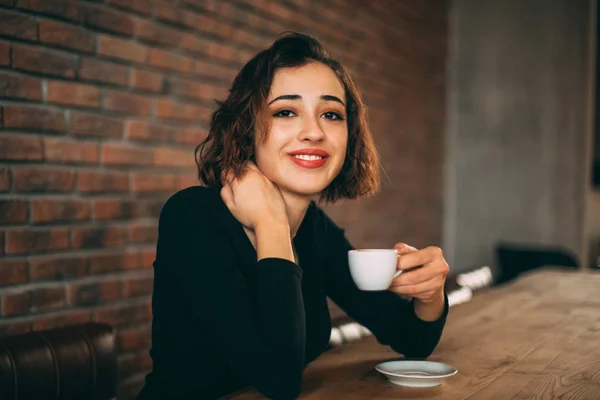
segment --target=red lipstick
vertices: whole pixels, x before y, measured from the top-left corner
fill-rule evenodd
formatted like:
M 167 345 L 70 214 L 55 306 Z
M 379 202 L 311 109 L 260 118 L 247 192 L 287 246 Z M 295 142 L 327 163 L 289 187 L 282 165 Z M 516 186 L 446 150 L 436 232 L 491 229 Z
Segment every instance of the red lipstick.
M 305 168 L 318 168 L 324 165 L 327 161 L 329 157 L 328 153 L 322 150 L 318 149 L 300 149 L 287 153 L 287 156 L 294 162 L 298 165 Z

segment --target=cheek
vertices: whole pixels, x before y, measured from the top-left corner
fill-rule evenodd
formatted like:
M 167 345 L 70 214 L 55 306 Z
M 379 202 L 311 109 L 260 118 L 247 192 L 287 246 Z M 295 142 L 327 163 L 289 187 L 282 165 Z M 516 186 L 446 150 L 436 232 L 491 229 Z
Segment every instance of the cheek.
M 269 149 L 263 145 L 256 146 L 256 148 L 255 155 L 257 167 L 262 171 L 264 171 L 270 169 L 269 162 L 269 160 L 273 159 L 269 155 Z
M 265 176 L 270 177 L 276 173 L 277 165 L 280 155 L 279 149 L 280 149 L 276 140 L 276 135 L 271 135 L 272 131 L 267 138 L 267 139 L 259 143 L 255 144 L 255 157 L 257 166 Z

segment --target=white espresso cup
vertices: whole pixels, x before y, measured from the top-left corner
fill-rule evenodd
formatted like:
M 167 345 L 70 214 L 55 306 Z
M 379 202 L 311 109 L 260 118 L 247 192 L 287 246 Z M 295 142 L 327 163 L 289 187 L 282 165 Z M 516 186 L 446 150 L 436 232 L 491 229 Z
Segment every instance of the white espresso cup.
M 351 275 L 358 288 L 364 291 L 379 291 L 388 289 L 393 279 L 403 271 L 397 269 L 397 263 L 398 255 L 396 249 L 358 249 L 348 251 L 348 255 L 349 267 Z

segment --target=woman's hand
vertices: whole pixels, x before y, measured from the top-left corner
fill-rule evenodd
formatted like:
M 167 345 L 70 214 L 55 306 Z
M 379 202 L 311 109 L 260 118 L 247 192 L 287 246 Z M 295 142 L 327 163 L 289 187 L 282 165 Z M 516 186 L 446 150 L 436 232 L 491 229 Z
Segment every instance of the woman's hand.
M 444 310 L 444 286 L 449 267 L 443 256 L 442 250 L 437 247 L 428 247 L 420 250 L 403 243 L 399 243 L 394 246 L 399 255 L 397 269 L 404 271 L 392 281 L 389 290 L 401 295 L 405 295 L 415 298 L 415 309 L 418 316 L 425 320 L 436 320 Z
M 280 192 L 276 185 L 263 175 L 253 162 L 249 162 L 242 176 L 234 178 L 231 172 L 226 173 L 223 178 L 223 186 L 220 193 L 223 200 L 236 219 L 246 227 L 254 231 L 259 224 L 289 225 L 284 202 Z
M 254 163 L 248 163 L 243 175 L 234 179 L 231 173 L 225 175 L 221 196 L 223 200 L 236 219 L 251 232 L 246 232 L 257 252 L 257 260 L 268 258 L 280 258 L 295 262 L 290 233 L 290 228 L 285 206 L 282 196 L 277 186 L 263 175 Z

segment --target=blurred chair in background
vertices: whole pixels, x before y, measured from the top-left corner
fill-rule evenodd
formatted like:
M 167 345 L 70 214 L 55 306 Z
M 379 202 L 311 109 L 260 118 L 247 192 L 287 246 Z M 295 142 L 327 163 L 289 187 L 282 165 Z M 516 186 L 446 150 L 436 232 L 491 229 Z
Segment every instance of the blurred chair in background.
M 494 284 L 502 284 L 510 281 L 516 278 L 522 273 L 546 266 L 557 266 L 566 268 L 575 269 L 579 267 L 581 263 L 577 256 L 571 251 L 565 248 L 558 246 L 529 245 L 509 243 L 500 243 L 496 248 L 496 257 L 499 268 L 499 274 Z

